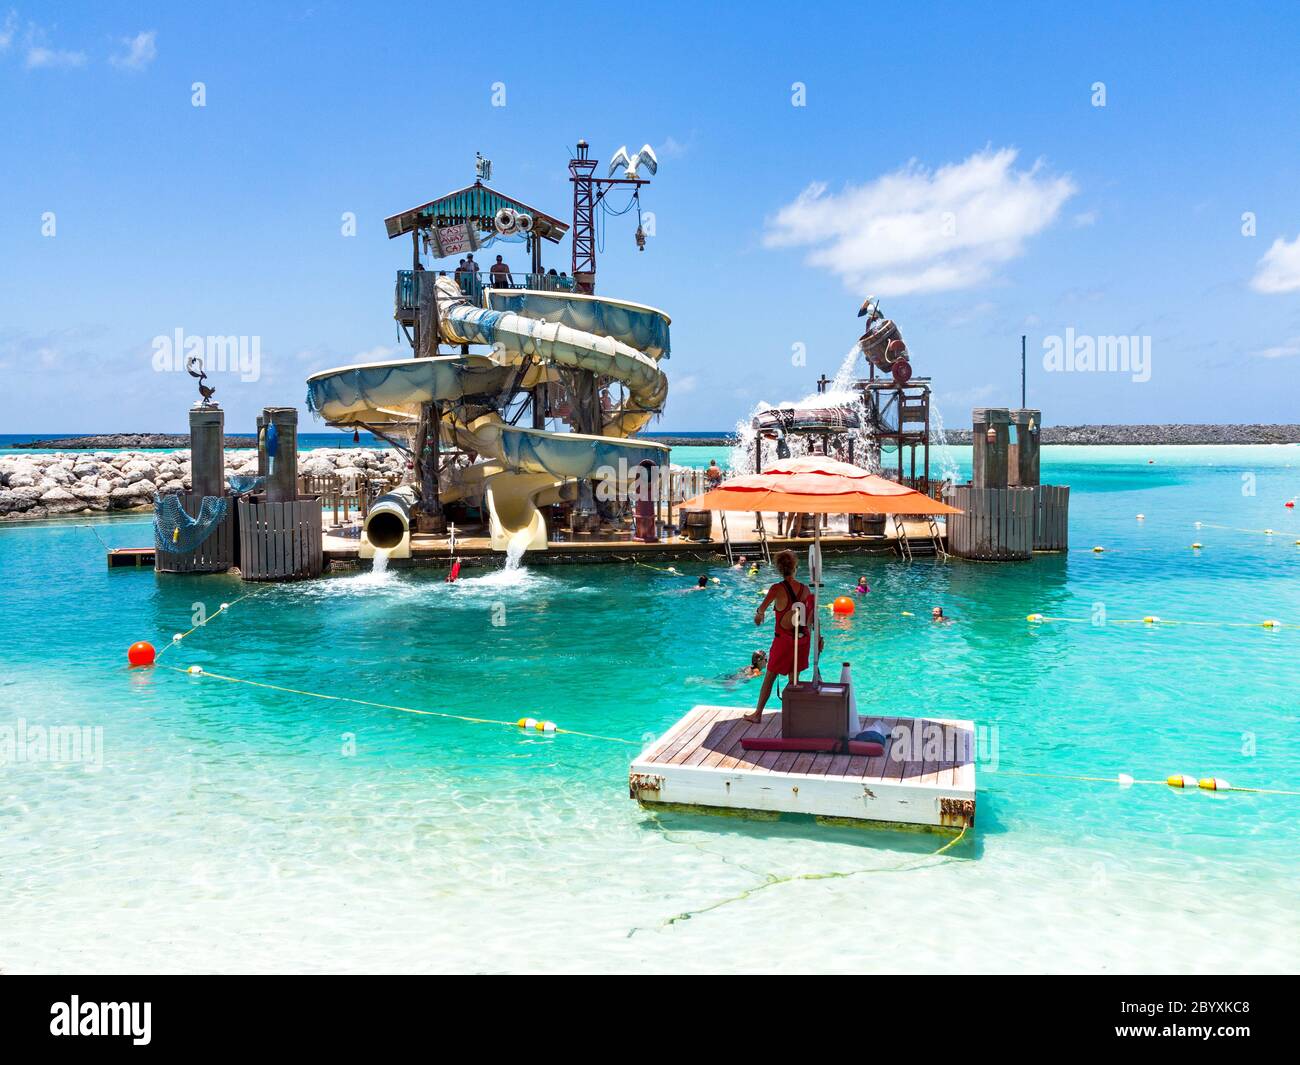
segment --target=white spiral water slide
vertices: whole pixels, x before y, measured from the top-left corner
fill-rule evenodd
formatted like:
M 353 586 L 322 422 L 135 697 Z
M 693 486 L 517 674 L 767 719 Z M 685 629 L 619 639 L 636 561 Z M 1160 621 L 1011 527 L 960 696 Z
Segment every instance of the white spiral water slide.
M 438 329 L 442 343 L 488 346 L 488 353 L 413 357 L 323 370 L 308 378 L 308 405 L 332 426 L 414 427 L 426 402 L 441 404 L 440 441 L 480 457 L 440 490 L 444 501 L 482 502 L 488 512 L 493 550 L 546 549 L 549 534 L 539 507 L 574 495 L 578 479 L 626 479 L 644 461 L 666 465 L 670 450 L 664 445 L 629 439 L 662 410 L 667 396 L 667 378 L 657 364 L 668 355 L 668 316 L 652 307 L 580 294 L 530 290 L 489 290 L 487 308 L 473 305 L 451 278 L 423 275 L 429 293 L 436 292 Z M 603 411 L 600 436 L 508 425 L 500 412 L 517 392 L 585 374 L 622 383 L 626 394 L 622 404 Z M 420 320 L 431 324 L 427 296 Z

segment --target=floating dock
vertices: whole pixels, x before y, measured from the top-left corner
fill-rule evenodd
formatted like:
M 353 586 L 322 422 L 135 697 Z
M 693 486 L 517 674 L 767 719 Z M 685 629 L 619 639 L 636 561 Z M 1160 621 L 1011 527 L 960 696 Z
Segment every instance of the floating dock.
M 571 562 L 589 563 L 643 561 L 651 564 L 681 560 L 727 562 L 727 545 L 721 534 L 704 541 L 673 535 L 651 542 L 638 541 L 628 533 L 617 538 L 585 536 L 548 543 L 547 551 L 529 551 L 524 558 L 525 566 Z M 457 535 L 454 548 L 446 535 L 411 533 L 410 540 L 411 558 L 390 558 L 390 568 L 427 564 L 449 564 L 453 556 L 468 564 L 499 564 L 503 556 L 485 535 Z M 885 535 L 865 536 L 824 533 L 821 542 L 824 555 L 871 555 L 900 554 L 899 530 L 890 528 Z M 341 529 L 328 530 L 322 539 L 325 563 L 370 565 L 370 559 L 360 559 L 360 537 L 340 535 Z M 909 541 L 910 557 L 933 557 L 946 539 L 935 545 L 925 521 L 906 521 L 903 528 Z M 767 536 L 767 547 L 770 554 L 789 547 L 799 553 L 807 552 L 812 537 Z M 754 561 L 763 559 L 762 545 L 752 539 L 732 538 L 732 554 Z
M 943 830 L 959 830 L 974 826 L 976 795 L 973 722 L 922 718 L 863 718 L 863 726 L 881 719 L 891 732 L 891 747 L 879 757 L 824 753 L 744 750 L 740 742 L 747 737 L 779 737 L 780 711 L 766 712 L 758 725 L 742 720 L 753 708 L 697 705 L 630 766 L 629 796 L 643 804 L 714 810 L 804 814 L 819 818 Z

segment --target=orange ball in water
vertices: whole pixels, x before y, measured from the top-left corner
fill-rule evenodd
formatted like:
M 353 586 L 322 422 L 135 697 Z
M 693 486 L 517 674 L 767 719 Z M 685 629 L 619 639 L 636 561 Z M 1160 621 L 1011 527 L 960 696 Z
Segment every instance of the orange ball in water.
M 131 645 L 128 651 L 128 661 L 133 666 L 144 666 L 154 664 L 156 656 L 155 648 L 149 643 L 142 640 Z
M 845 596 L 840 596 L 833 601 L 832 608 L 833 612 L 837 615 L 851 615 L 855 613 L 856 605 L 852 598 Z

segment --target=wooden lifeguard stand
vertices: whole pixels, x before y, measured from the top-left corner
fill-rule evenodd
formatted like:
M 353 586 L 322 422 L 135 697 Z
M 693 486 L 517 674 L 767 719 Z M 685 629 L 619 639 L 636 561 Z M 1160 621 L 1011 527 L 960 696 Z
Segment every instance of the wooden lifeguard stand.
M 1035 409 L 975 408 L 972 413 L 972 478 L 969 484 L 954 486 L 949 493 L 949 501 L 964 512 L 947 518 L 948 551 L 957 557 L 991 561 L 1026 560 L 1036 551 L 1062 551 L 1068 548 L 1069 487 L 1040 484 L 1040 445 L 1041 411 Z
M 167 551 L 161 539 L 155 546 L 155 572 L 193 574 L 224 573 L 234 565 L 235 532 L 234 527 L 234 509 L 226 489 L 224 470 L 224 411 L 215 403 L 204 403 L 191 408 L 189 413 L 191 445 L 191 491 L 178 493 L 181 508 L 192 518 L 198 518 L 204 497 L 226 497 L 228 507 L 213 530 L 197 548 L 183 552 Z
M 248 581 L 288 580 L 318 576 L 323 568 L 322 515 L 319 497 L 298 497 L 297 452 L 297 409 L 290 407 L 265 408 L 258 422 L 259 474 L 265 478 L 263 490 L 256 495 L 240 499 L 238 504 L 241 577 Z

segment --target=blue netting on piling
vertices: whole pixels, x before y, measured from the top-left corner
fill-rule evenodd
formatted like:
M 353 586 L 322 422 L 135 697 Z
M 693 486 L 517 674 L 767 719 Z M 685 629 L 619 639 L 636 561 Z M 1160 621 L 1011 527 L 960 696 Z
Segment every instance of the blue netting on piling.
M 226 480 L 232 494 L 243 495 L 261 488 L 265 484 L 266 476 L 239 475 L 229 475 Z
M 201 500 L 198 517 L 191 517 L 185 510 L 178 495 L 155 497 L 155 512 L 154 525 L 156 550 L 176 554 L 184 554 L 194 552 L 207 540 L 228 513 L 228 498 L 205 496 Z

